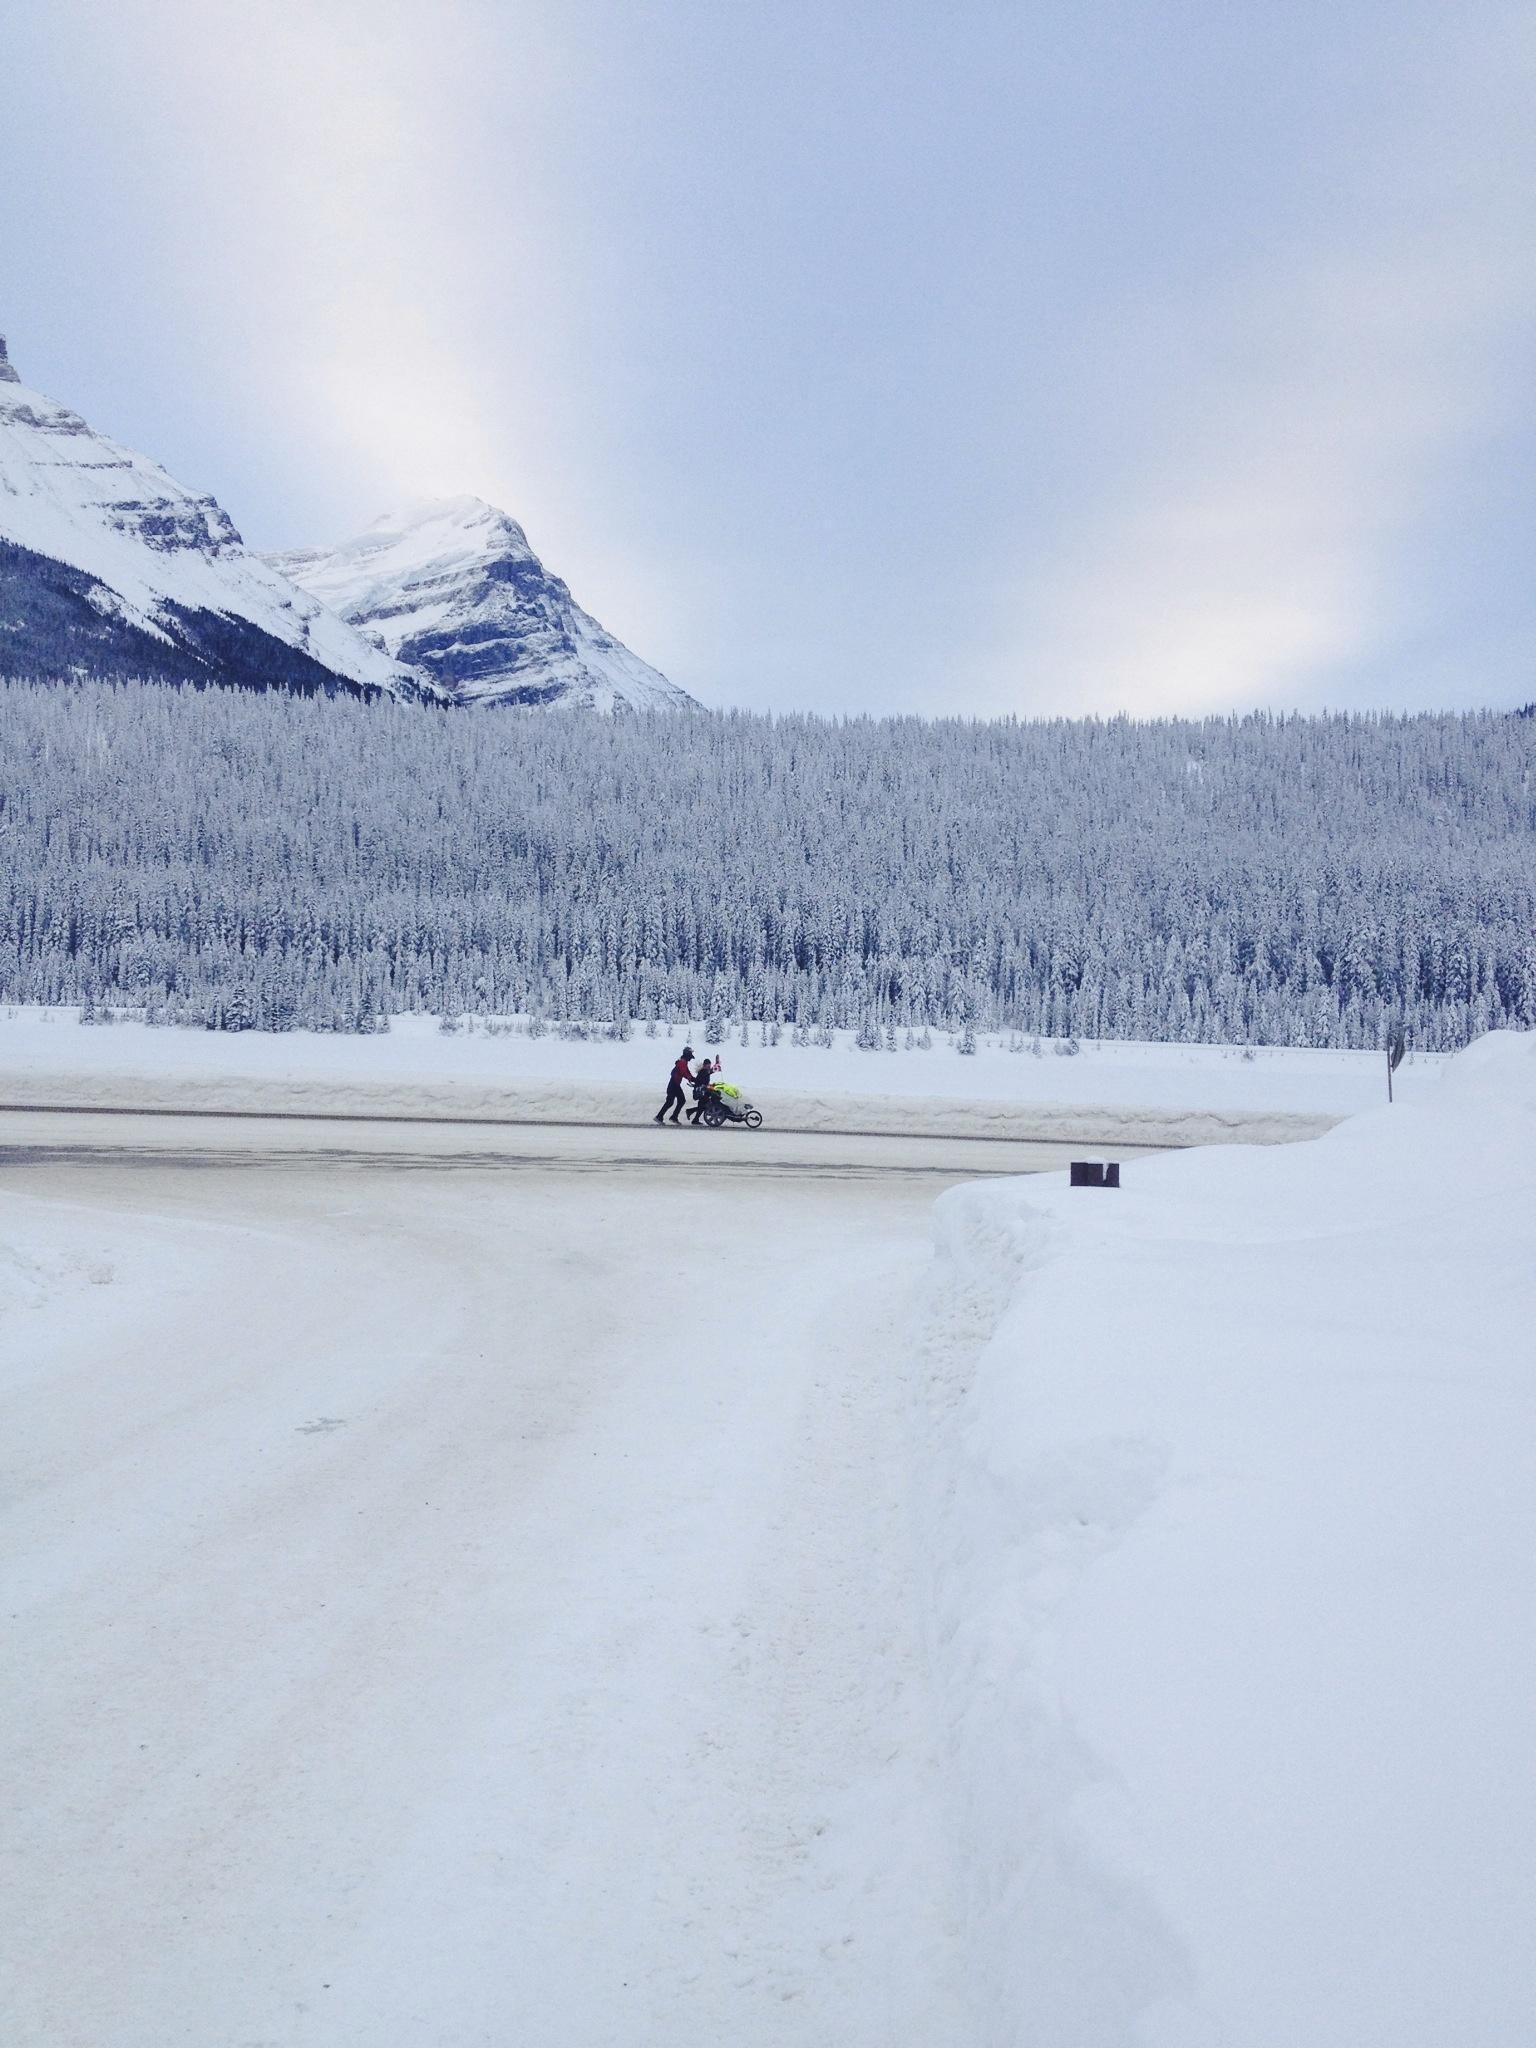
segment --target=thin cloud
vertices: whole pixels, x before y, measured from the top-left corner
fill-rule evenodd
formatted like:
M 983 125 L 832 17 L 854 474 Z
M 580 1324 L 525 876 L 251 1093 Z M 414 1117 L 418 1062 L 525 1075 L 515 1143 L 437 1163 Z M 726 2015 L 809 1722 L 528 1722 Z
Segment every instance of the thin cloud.
M 1281 290 L 1271 281 L 1202 327 L 1213 356 L 1226 367 L 1179 409 L 1173 446 L 1084 533 L 1039 564 L 1015 601 L 1015 632 L 1028 636 L 1023 650 L 998 663 L 993 686 L 1026 672 L 1040 695 L 1070 709 L 1125 709 L 1140 714 L 1307 700 L 1389 634 L 1393 553 L 1433 490 L 1436 472 L 1499 409 L 1497 378 L 1486 365 L 1500 336 L 1529 310 L 1524 300 L 1469 287 L 1465 262 L 1455 253 L 1442 265 L 1411 262 L 1393 274 L 1328 265 Z M 1291 335 L 1295 353 L 1282 369 L 1271 360 L 1277 331 Z
M 1530 417 L 1517 362 L 1536 319 L 1536 271 L 1526 210 L 1532 181 L 1530 138 L 1489 135 L 1486 127 L 1461 135 L 1462 158 L 1437 155 L 1433 133 L 1423 137 L 1434 184 L 1405 159 L 1401 185 L 1366 233 L 1275 253 L 1223 291 L 1130 319 L 1098 369 L 1123 445 L 1135 451 L 1007 590 L 999 642 L 979 663 L 983 687 L 999 708 L 1195 713 L 1258 705 L 1303 707 L 1360 693 L 1362 672 L 1391 652 L 1404 612 L 1404 559 L 1449 470 L 1487 439 L 1508 433 Z
M 281 348 L 278 377 L 289 416 L 381 499 L 466 488 L 484 449 L 483 410 L 464 342 L 463 299 L 469 269 L 466 231 L 453 203 L 452 101 L 471 25 L 458 5 L 434 6 L 430 35 L 414 11 L 385 6 L 271 4 L 248 12 L 224 11 L 217 36 L 196 33 L 203 11 L 178 3 L 165 8 L 167 43 L 178 52 L 184 91 L 205 130 L 221 133 L 241 190 L 241 229 L 224 256 L 235 292 L 254 275 L 281 313 L 252 343 Z

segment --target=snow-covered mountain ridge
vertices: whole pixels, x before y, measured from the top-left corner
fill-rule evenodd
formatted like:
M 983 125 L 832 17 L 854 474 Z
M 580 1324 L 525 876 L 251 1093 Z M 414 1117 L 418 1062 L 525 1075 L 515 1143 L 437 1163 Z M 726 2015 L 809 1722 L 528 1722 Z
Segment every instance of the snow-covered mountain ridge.
M 610 710 L 621 704 L 640 709 L 688 707 L 694 700 L 634 654 L 577 604 L 565 582 L 545 569 L 516 520 L 476 496 L 415 503 L 383 517 L 342 545 L 268 555 L 270 564 L 458 704 L 544 704 Z
M 340 546 L 266 555 L 251 551 L 217 499 L 187 489 L 157 463 L 97 432 L 82 416 L 21 382 L 0 337 L 0 674 L 133 676 L 331 691 L 339 685 L 452 704 L 526 704 L 611 710 L 689 707 L 693 700 L 609 633 L 540 562 L 518 522 L 478 498 L 462 497 L 407 506 Z
M 0 542 L 8 543 L 0 569 L 0 670 L 19 671 L 89 651 L 91 667 L 118 666 L 132 673 L 165 663 L 175 673 L 204 668 L 251 682 L 338 682 L 410 696 L 434 695 L 409 671 L 246 546 L 217 499 L 188 491 L 157 463 L 97 432 L 76 412 L 21 383 L 0 339 Z

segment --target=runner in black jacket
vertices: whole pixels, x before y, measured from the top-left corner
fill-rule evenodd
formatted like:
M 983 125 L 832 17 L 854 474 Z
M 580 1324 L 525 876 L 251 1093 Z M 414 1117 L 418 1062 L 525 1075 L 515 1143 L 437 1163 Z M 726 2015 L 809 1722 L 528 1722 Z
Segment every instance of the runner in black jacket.
M 712 1062 L 707 1056 L 700 1064 L 693 1078 L 693 1107 L 687 1111 L 688 1120 L 695 1126 L 699 1124 L 703 1108 L 708 1098 L 713 1074 L 719 1070 L 720 1062 Z

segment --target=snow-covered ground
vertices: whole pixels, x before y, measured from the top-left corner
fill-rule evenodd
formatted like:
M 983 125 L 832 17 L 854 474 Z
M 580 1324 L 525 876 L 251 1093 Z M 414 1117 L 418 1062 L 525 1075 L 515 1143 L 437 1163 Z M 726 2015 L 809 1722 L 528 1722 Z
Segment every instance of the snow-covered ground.
M 685 1041 L 717 1058 L 778 1128 L 912 1130 L 955 1135 L 1046 1135 L 1166 1143 L 1307 1136 L 1385 1098 L 1385 1060 L 1373 1053 L 1088 1041 L 1072 1056 L 1043 1041 L 1040 1053 L 1009 1050 L 1009 1037 L 981 1037 L 975 1055 L 960 1055 L 949 1038 L 936 1033 L 928 1050 L 864 1051 L 842 1032 L 831 1047 L 762 1044 L 759 1029 L 710 1047 L 699 1020 L 651 1039 L 637 1026 L 627 1041 L 563 1038 L 553 1029 L 531 1039 L 521 1024 L 443 1032 L 432 1018 L 398 1017 L 386 1035 L 347 1037 L 308 1033 L 214 1033 L 123 1024 L 82 1026 L 73 1011 L 14 1007 L 0 1010 L 0 1102 L 449 1114 L 634 1121 L 656 1107 L 670 1063 Z M 1434 1082 L 1445 1057 L 1412 1055 L 1396 1076 L 1398 1096 L 1409 1099 Z
M 1536 1981 L 1526 1929 L 1536 1858 L 1531 1775 L 1536 1577 L 1536 1038 L 1499 1038 L 1315 1143 L 1132 1161 L 1118 1193 L 1068 1189 L 1061 1174 L 954 1188 L 932 1214 L 932 1181 L 864 1159 L 745 1175 L 695 1170 L 705 1135 L 624 1133 L 620 1172 L 596 1132 L 550 1131 L 505 1160 L 412 1148 L 295 1159 L 229 1122 L 156 1158 L 123 1117 L 86 1120 L 0 1115 L 0 1553 L 12 1640 L 0 1734 L 14 1800 L 0 1850 L 11 1937 L 0 2005 L 18 2048 L 165 2048 L 166 2043 L 731 2048 L 1527 2048 Z M 339 1045 L 389 1057 L 649 1057 L 657 1048 L 442 1039 L 433 1031 Z M 297 1058 L 303 1043 L 80 1028 L 26 1021 L 53 1044 L 188 1045 L 188 1057 Z M 937 1045 L 929 1054 L 800 1053 L 911 1069 L 974 1065 Z M 6 1152 L 7 1138 L 52 1122 L 60 1144 Z M 998 1071 L 1089 1066 L 999 1052 Z
M 904 1308 L 924 1260 L 931 1189 L 902 1183 L 709 1184 L 679 1172 L 614 1183 L 584 1175 L 155 1165 L 0 1167 L 7 1668 L 0 1740 L 11 1798 L 0 1853 L 7 1920 L 6 2048 L 168 2048 L 168 2043 L 696 2048 L 956 2041 L 951 1864 L 945 1855 L 909 1533 Z
M 1516 2048 L 1534 2038 L 1536 1860 L 1536 1037 L 1504 1034 L 1463 1053 L 1434 1091 L 1284 1151 L 1208 1151 L 1128 1165 L 1119 1195 L 1067 1189 L 1059 1177 L 955 1191 L 938 1205 L 941 1275 L 932 1324 L 927 1528 L 934 1571 L 934 1652 L 950 1728 L 947 1750 L 977 2011 L 964 2039 L 989 2048 L 1364 2048 Z

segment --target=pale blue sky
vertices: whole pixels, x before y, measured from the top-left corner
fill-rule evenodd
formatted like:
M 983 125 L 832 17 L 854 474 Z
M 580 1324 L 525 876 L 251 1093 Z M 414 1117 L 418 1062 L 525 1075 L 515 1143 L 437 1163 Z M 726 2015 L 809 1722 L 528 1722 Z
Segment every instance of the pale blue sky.
M 0 321 L 23 375 L 219 497 L 257 546 L 340 538 L 403 497 L 470 490 L 503 504 L 603 621 L 708 703 L 974 713 L 1511 703 L 1535 697 L 1536 8 L 1473 4 L 914 4 L 426 0 L 10 0 L 0 70 Z

